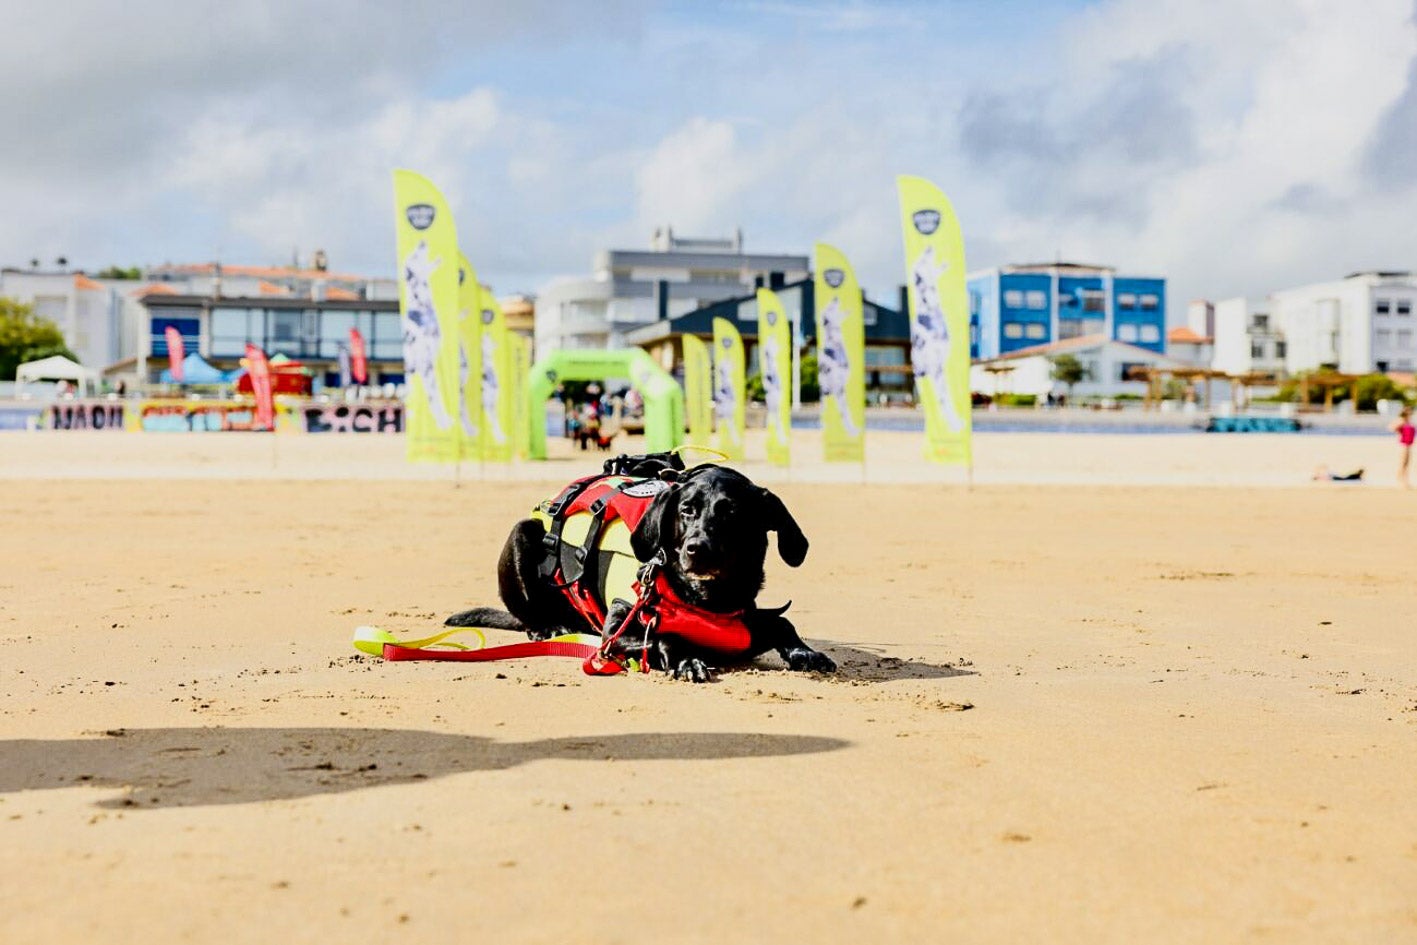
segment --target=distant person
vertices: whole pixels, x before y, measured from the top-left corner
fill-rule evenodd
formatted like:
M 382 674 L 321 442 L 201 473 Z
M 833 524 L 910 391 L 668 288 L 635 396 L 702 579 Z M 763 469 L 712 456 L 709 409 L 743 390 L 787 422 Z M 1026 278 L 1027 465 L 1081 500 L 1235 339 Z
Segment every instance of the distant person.
M 1401 410 L 1397 419 L 1390 427 L 1391 431 L 1397 433 L 1401 449 L 1401 458 L 1397 477 L 1400 485 L 1406 489 L 1410 489 L 1409 471 L 1412 448 L 1414 441 L 1417 437 L 1417 429 L 1411 422 L 1411 408 L 1405 405 Z
M 1310 479 L 1317 481 L 1347 482 L 1361 481 L 1364 474 L 1364 468 L 1359 468 L 1352 472 L 1344 474 L 1335 473 L 1326 466 L 1321 464 L 1315 470 Z

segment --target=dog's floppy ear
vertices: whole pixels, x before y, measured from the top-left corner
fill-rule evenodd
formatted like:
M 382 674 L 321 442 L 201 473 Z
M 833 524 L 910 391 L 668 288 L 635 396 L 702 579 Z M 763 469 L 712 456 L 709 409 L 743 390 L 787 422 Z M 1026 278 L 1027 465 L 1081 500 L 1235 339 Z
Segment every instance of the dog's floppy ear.
M 760 488 L 759 492 L 767 529 L 778 532 L 778 551 L 783 560 L 792 567 L 800 566 L 804 560 L 808 551 L 809 543 L 796 522 L 779 497 L 768 490 Z
M 677 511 L 678 497 L 678 490 L 672 486 L 657 494 L 631 535 L 631 546 L 637 559 L 642 562 L 647 562 L 657 554 L 673 531 L 673 517 Z

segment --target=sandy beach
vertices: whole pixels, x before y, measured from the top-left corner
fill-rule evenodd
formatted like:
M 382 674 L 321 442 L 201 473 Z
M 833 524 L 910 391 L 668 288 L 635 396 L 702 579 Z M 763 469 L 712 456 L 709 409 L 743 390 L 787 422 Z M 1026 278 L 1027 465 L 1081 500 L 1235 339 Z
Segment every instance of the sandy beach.
M 563 659 L 493 664 L 386 664 L 356 655 L 348 639 L 358 624 L 429 633 L 449 611 L 495 600 L 494 559 L 511 524 L 562 481 L 591 470 L 599 458 L 562 452 L 552 463 L 498 469 L 407 467 L 395 437 L 0 434 L 0 820 L 0 942 L 910 942 L 1417 942 L 1417 658 L 1412 548 L 1417 496 L 1390 487 L 1397 448 L 1380 437 L 980 434 L 974 485 L 915 461 L 916 436 L 875 435 L 867 468 L 743 466 L 784 496 L 813 545 L 800 570 L 771 559 L 763 603 L 788 602 L 799 629 L 841 665 L 834 678 L 787 674 L 772 657 L 702 687 L 655 677 L 592 679 Z M 1308 482 L 1314 465 L 1367 466 L 1369 482 L 1351 486 Z M 817 455 L 812 434 L 797 434 L 801 456 Z

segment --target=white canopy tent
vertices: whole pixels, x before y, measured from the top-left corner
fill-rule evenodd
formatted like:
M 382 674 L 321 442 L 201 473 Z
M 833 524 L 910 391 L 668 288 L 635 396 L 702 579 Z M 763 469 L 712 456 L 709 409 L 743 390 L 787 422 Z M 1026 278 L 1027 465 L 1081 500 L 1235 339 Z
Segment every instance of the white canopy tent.
M 31 382 L 47 380 L 67 380 L 75 383 L 82 393 L 92 393 L 97 390 L 99 379 L 96 373 L 61 355 L 56 355 L 39 360 L 20 364 L 16 369 L 15 396 L 19 397 L 25 382 Z

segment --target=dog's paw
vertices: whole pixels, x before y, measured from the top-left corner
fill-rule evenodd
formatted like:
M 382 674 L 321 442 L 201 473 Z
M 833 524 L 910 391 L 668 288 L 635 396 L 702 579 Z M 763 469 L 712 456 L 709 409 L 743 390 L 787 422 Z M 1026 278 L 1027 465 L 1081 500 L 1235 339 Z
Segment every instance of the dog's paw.
M 711 668 L 697 658 L 682 659 L 673 670 L 673 679 L 686 679 L 696 683 L 705 683 L 711 681 Z
M 837 667 L 834 661 L 824 653 L 804 647 L 789 651 L 784 655 L 789 667 L 792 671 L 830 673 L 835 672 Z

